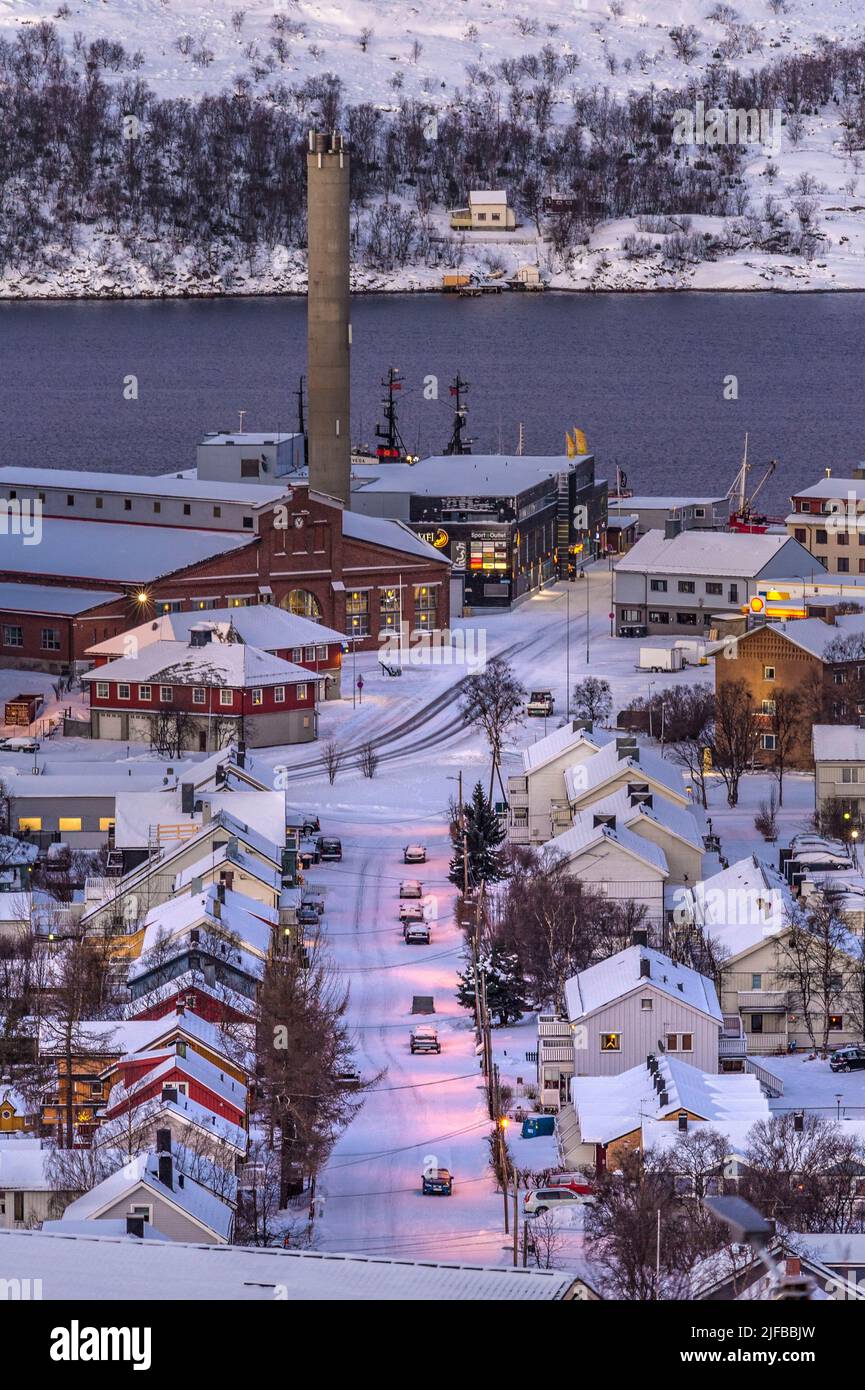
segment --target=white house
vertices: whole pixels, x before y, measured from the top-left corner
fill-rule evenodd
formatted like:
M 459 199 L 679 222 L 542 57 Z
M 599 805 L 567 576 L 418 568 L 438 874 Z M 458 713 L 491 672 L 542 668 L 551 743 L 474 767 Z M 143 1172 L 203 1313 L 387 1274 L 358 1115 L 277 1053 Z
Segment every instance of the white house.
M 508 778 L 509 838 L 513 843 L 542 843 L 571 825 L 571 817 L 565 781 L 565 771 L 584 762 L 616 738 L 613 733 L 596 729 L 585 721 L 571 720 L 521 750 L 522 772 Z
M 683 770 L 651 749 L 638 745 L 632 736 L 619 736 L 589 757 L 572 764 L 564 774 L 566 798 L 572 815 L 621 790 L 625 790 L 630 797 L 639 798 L 657 794 L 684 808 L 693 807 L 692 799 L 683 779 Z
M 669 878 L 669 868 L 662 847 L 635 833 L 614 816 L 598 816 L 588 811 L 576 815 L 573 827 L 545 846 L 559 859 L 564 872 L 609 899 L 625 903 L 634 903 L 644 907 L 650 920 L 659 924 L 664 918 L 664 888 Z
M 717 1073 L 722 1015 L 713 981 L 645 944 L 645 932 L 635 932 L 636 944 L 570 978 L 565 985 L 566 1014 L 574 1034 L 575 1074 L 591 1076 L 614 1076 L 644 1062 L 648 1054 L 662 1050 L 706 1072 Z
M 503 190 L 471 190 L 469 194 L 469 203 L 467 208 L 459 208 L 451 210 L 450 219 L 451 227 L 456 230 L 509 231 L 516 227 L 516 218 L 514 210 L 508 206 L 507 193 Z

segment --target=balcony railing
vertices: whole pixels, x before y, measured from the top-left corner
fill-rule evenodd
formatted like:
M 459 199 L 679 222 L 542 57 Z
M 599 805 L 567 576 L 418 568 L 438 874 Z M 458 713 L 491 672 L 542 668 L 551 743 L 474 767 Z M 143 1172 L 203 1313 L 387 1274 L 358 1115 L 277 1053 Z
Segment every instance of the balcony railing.
M 739 1009 L 751 1012 L 774 1013 L 787 1013 L 789 998 L 787 991 L 751 990 L 738 992 L 737 997 Z

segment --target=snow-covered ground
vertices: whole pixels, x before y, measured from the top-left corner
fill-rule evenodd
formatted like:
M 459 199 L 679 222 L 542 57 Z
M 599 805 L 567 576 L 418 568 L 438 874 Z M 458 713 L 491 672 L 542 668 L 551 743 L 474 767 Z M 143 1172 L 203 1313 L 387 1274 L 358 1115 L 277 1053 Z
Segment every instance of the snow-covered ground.
M 141 66 L 102 71 L 109 83 L 140 75 L 158 95 L 191 99 L 233 88 L 241 78 L 265 101 L 279 88 L 331 73 L 339 75 L 347 103 L 368 102 L 387 114 L 409 97 L 441 112 L 473 91 L 478 72 L 490 81 L 505 105 L 509 90 L 496 71 L 497 64 L 550 48 L 572 68 L 553 94 L 552 121 L 567 120 L 574 91 L 606 90 L 614 97 L 704 82 L 709 68 L 750 72 L 776 60 L 862 39 L 865 28 L 858 0 L 740 0 L 734 7 L 693 0 L 618 0 L 562 6 L 558 0 L 537 0 L 519 10 L 504 0 L 433 0 L 424 6 L 389 0 L 319 3 L 307 0 L 73 0 L 47 6 L 40 0 L 0 0 L 0 37 L 9 38 L 44 19 L 54 23 L 69 49 L 74 37 L 118 39 Z M 742 194 L 759 214 L 770 197 L 778 215 L 793 215 L 804 195 L 813 203 L 821 241 L 812 259 L 751 249 L 735 218 L 693 217 L 689 230 L 719 242 L 711 258 L 671 264 L 660 236 L 644 233 L 632 218 L 603 222 L 571 256 L 559 258 L 529 220 L 508 236 L 469 233 L 461 240 L 460 269 L 485 272 L 493 259 L 509 274 L 525 263 L 538 264 L 550 287 L 571 290 L 816 290 L 865 289 L 865 179 L 862 153 L 843 151 L 841 107 L 831 102 L 819 115 L 804 115 L 801 136 L 794 142 L 788 125 L 780 129 L 777 151 L 755 146 L 744 170 Z M 0 282 L 0 298 L 302 293 L 306 287 L 305 255 L 293 247 L 258 248 L 251 261 L 213 247 L 214 266 L 203 272 L 191 252 L 180 252 L 158 277 L 104 227 L 81 226 L 75 251 L 57 247 L 51 268 L 12 268 Z M 354 292 L 440 289 L 442 267 L 411 264 L 388 273 L 354 267 Z M 677 56 L 670 30 L 694 25 L 698 50 L 687 63 Z M 447 215 L 441 207 L 431 217 L 436 231 L 447 232 Z M 796 184 L 804 172 L 813 182 L 806 196 Z M 635 257 L 623 243 L 645 243 Z M 699 159 L 700 146 L 690 146 L 688 158 Z M 652 213 L 676 214 L 678 209 L 658 207 Z
M 314 1235 L 319 1248 L 383 1255 L 507 1263 L 511 1246 L 503 1231 L 502 1200 L 489 1173 L 487 1139 L 490 1127 L 470 1017 L 456 1002 L 457 973 L 464 968 L 461 935 L 454 922 L 455 891 L 448 881 L 447 808 L 462 770 L 466 793 L 475 779 L 489 776 L 488 754 L 478 734 L 462 726 L 456 710 L 461 667 L 407 668 L 400 679 L 380 675 L 374 654 L 359 654 L 355 670 L 365 678 L 360 703 L 351 703 L 356 672 L 350 661 L 345 672 L 346 699 L 322 707 L 322 739 L 335 738 L 348 751 L 373 741 L 382 761 L 371 781 L 349 762 L 329 785 L 318 744 L 256 751 L 256 762 L 274 770 L 275 784 L 286 778 L 293 804 L 318 811 L 323 829 L 342 838 L 343 862 L 317 866 L 308 877 L 326 898 L 324 926 L 327 949 L 350 994 L 349 1015 L 362 1074 L 379 1078 L 353 1123 L 340 1139 L 317 1189 L 322 1200 Z M 584 582 L 553 585 L 509 613 L 484 614 L 454 625 L 484 634 L 488 653 L 506 652 L 525 686 L 554 690 L 559 720 L 565 705 L 566 676 L 574 683 L 588 672 L 610 680 L 616 710 L 654 683 L 711 681 L 712 666 L 649 677 L 636 669 L 639 644 L 609 637 L 609 569 L 597 564 Z M 865 1106 L 865 1074 L 831 1075 L 827 1063 L 786 1056 L 770 1062 L 786 1083 L 782 1107 L 821 1106 L 834 1115 L 837 1093 L 848 1107 Z M 754 812 L 770 790 L 771 778 L 763 774 L 743 779 L 739 807 L 729 809 L 719 781 L 710 787 L 710 813 L 728 859 L 756 852 L 777 863 L 777 847 L 762 842 L 753 827 Z M 94 776 L 128 757 L 133 770 L 156 762 L 145 747 L 55 737 L 44 744 L 36 761 L 48 771 L 80 770 Z M 494 1051 L 505 1082 L 534 1080 L 534 1019 L 494 1032 Z M 433 936 L 430 946 L 405 946 L 397 919 L 399 883 L 404 876 L 423 879 Z M 813 780 L 803 773 L 788 776 L 780 819 L 780 840 L 807 826 L 813 806 Z M 442 1055 L 409 1054 L 412 997 L 433 994 Z M 453 1198 L 424 1198 L 420 1190 L 421 1164 L 430 1155 L 456 1175 Z M 539 1171 L 551 1164 L 550 1141 L 520 1139 L 513 1127 L 507 1142 L 520 1168 Z M 518 728 L 507 750 L 505 772 L 517 770 L 520 747 L 544 734 L 542 719 Z M 426 843 L 429 862 L 418 868 L 402 865 L 402 847 L 411 840 Z M 0 693 L 33 686 L 36 678 L 0 671 Z M 563 1244 L 558 1263 L 580 1258 L 582 1233 L 576 1229 Z M 2 764 L 32 766 L 33 756 L 3 754 Z M 586 658 L 586 594 L 589 599 L 588 662 Z

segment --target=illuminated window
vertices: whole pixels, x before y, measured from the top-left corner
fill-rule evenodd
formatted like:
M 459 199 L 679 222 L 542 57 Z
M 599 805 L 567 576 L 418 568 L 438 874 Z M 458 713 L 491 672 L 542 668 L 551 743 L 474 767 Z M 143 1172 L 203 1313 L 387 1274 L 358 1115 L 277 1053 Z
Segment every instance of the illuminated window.
M 838 1031 L 843 1030 L 843 1016 L 839 1014 L 830 1014 L 828 1020 L 828 1027 L 830 1031 Z
M 305 683 L 303 683 L 297 686 L 297 697 L 299 701 L 303 701 L 307 699 L 309 686 Z
M 82 828 L 82 821 L 80 817 L 60 817 L 58 821 L 58 827 L 61 832 L 80 832 Z
M 321 606 L 315 596 L 308 591 L 301 589 L 294 589 L 288 594 L 287 606 L 289 611 L 298 616 L 303 616 L 319 622 L 322 616 Z
M 251 693 L 252 706 L 261 706 L 263 703 L 263 690 L 260 688 L 254 688 Z
M 600 1051 L 621 1052 L 621 1033 L 617 1031 L 615 1032 L 605 1032 L 600 1035 Z
M 431 629 L 435 626 L 437 611 L 437 591 L 434 586 L 414 586 L 415 624 L 415 629 Z
M 102 832 L 109 832 L 115 828 L 115 819 L 112 817 L 100 817 L 99 822 L 99 830 Z
M 394 632 L 398 630 L 400 602 L 398 589 L 381 589 L 380 594 L 380 603 L 379 632 Z
M 350 636 L 361 637 L 369 634 L 369 593 L 365 591 L 351 591 L 347 594 L 346 603 L 347 626 Z
M 23 831 L 38 832 L 42 830 L 42 817 L 20 817 L 18 820 L 18 827 L 19 831 Z

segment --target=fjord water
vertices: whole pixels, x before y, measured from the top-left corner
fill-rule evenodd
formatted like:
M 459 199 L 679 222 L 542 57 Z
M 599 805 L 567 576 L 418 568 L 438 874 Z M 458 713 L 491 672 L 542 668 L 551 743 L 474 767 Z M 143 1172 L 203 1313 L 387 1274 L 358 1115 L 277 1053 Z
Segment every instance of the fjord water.
M 382 373 L 393 364 L 404 374 L 399 416 L 406 447 L 421 454 L 440 452 L 449 434 L 451 403 L 446 385 L 457 369 L 469 380 L 470 429 L 477 452 L 515 452 L 521 422 L 526 454 L 564 452 L 564 431 L 575 424 L 585 430 L 602 474 L 611 477 L 618 461 L 638 492 L 724 494 L 739 463 L 746 429 L 755 466 L 776 457 L 780 466 L 760 501 L 782 513 L 791 490 L 815 480 L 829 466 L 839 477 L 865 459 L 865 298 L 857 294 L 637 294 L 573 295 L 548 293 L 465 299 L 431 294 L 359 296 L 353 301 L 353 440 L 373 441 Z M 298 380 L 305 369 L 305 300 L 269 297 L 252 299 L 26 302 L 0 303 L 0 407 L 3 423 L 3 463 L 153 473 L 192 467 L 195 443 L 208 429 L 237 429 L 240 408 L 248 429 L 296 428 Z

